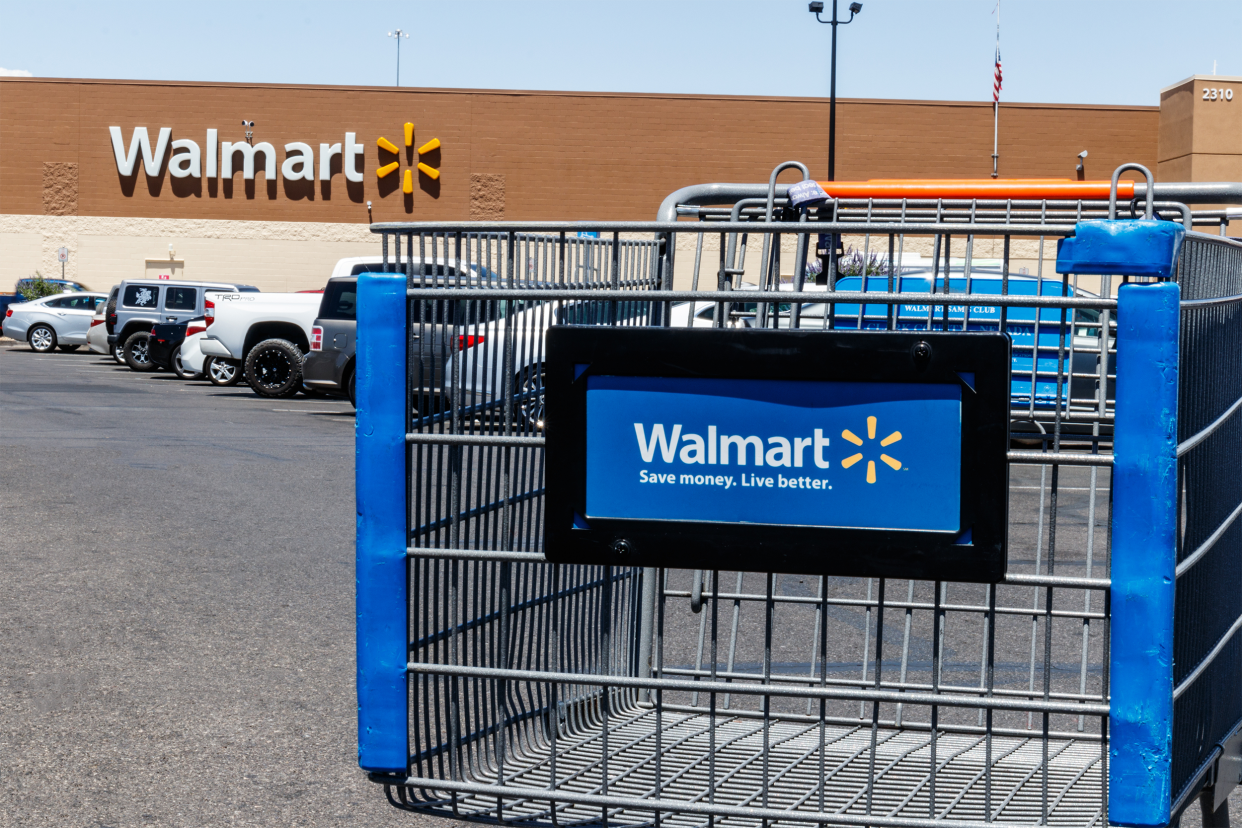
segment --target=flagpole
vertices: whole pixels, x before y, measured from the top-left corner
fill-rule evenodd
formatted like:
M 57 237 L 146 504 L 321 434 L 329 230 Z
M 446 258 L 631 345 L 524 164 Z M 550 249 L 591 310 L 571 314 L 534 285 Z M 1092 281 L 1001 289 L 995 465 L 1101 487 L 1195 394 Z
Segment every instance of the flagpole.
M 998 178 L 998 112 L 999 106 L 998 101 L 994 101 L 994 144 L 992 156 L 993 163 L 992 178 Z
M 993 162 L 992 179 L 998 178 L 998 131 L 999 109 L 999 77 L 994 80 L 994 143 L 992 157 Z M 997 18 L 996 57 L 997 65 L 993 71 L 999 70 L 1000 58 L 999 50 L 1000 30 L 1000 0 L 997 0 L 996 12 Z

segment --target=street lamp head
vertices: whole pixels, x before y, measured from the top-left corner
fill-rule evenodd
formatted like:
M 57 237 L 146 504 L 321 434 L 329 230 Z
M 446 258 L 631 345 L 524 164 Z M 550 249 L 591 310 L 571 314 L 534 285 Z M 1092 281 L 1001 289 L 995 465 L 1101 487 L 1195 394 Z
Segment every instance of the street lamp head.
M 862 8 L 862 3 L 858 2 L 852 2 L 849 6 L 849 11 L 853 14 L 857 14 L 861 12 Z
M 824 9 L 824 2 L 810 2 L 808 8 L 810 13 L 818 14 L 822 13 Z

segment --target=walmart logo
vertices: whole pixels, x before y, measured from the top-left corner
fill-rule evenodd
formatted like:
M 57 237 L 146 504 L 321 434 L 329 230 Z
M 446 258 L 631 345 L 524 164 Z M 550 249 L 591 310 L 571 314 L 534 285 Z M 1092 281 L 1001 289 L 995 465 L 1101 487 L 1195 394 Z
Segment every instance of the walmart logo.
M 380 137 L 377 142 L 378 147 L 385 152 L 398 157 L 398 159 L 377 168 L 376 172 L 378 178 L 384 178 L 398 170 L 400 166 L 399 156 L 400 152 L 399 148 L 385 137 Z M 438 138 L 434 138 L 417 148 L 417 155 L 420 157 L 440 148 L 442 144 Z M 419 171 L 433 180 L 439 179 L 440 174 L 439 170 L 419 160 L 416 166 Z M 414 138 L 414 124 L 408 121 L 404 126 L 404 144 L 408 153 L 413 146 Z M 412 170 L 407 168 L 404 173 L 402 188 L 403 193 L 409 194 L 413 192 L 413 177 Z
M 867 440 L 875 440 L 877 431 L 877 418 L 870 415 L 867 419 Z M 884 453 L 880 453 L 880 460 L 894 470 L 899 471 L 902 467 L 902 462 Z M 841 461 L 842 468 L 849 469 L 864 458 L 864 454 L 860 452 L 845 458 Z M 894 431 L 880 441 L 880 446 L 885 448 L 901 440 L 903 435 L 898 431 Z M 876 483 L 876 465 L 874 460 L 867 460 L 866 483 L 871 484 Z M 860 438 L 851 431 L 847 429 L 842 432 L 842 438 L 861 448 L 864 444 L 864 440 Z

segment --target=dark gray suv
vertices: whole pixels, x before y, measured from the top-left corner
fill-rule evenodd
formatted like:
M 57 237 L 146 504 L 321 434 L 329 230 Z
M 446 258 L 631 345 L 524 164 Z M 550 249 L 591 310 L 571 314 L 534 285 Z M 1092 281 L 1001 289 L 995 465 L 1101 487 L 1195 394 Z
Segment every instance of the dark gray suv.
M 354 378 L 356 334 L 357 272 L 367 269 L 382 272 L 379 266 L 356 266 L 354 275 L 331 278 L 326 285 L 318 314 L 311 332 L 310 350 L 305 357 L 303 365 L 303 383 L 311 389 L 331 394 L 343 394 L 355 403 Z M 470 326 L 502 317 L 505 310 L 505 302 L 472 300 L 411 300 L 410 312 L 424 321 L 425 330 L 418 349 L 422 362 L 422 389 L 419 396 L 427 398 L 422 405 L 434 409 L 441 394 L 443 370 L 457 346 L 455 337 Z M 434 284 L 462 288 L 457 271 L 451 266 L 437 265 L 439 269 L 449 271 L 434 277 Z M 485 271 L 487 281 L 476 279 L 469 284 L 476 287 L 496 281 L 489 272 Z M 513 302 L 514 311 L 542 302 Z
M 310 347 L 303 364 L 303 383 L 310 388 L 329 393 L 345 393 L 354 403 L 354 367 L 356 324 L 357 275 L 332 279 L 326 284 L 318 315 L 313 325 Z
M 357 275 L 330 279 L 325 289 L 319 312 L 311 332 L 310 350 L 303 362 L 303 381 L 306 386 L 325 393 L 346 395 L 354 403 L 354 368 L 356 344 Z M 423 361 L 424 395 L 439 397 L 443 366 L 449 357 L 447 337 L 452 335 L 451 329 L 479 322 L 478 307 L 482 303 L 494 314 L 497 303 L 468 302 L 464 308 L 457 308 L 457 299 L 413 302 L 412 313 L 425 313 L 427 331 L 418 349 Z M 436 281 L 452 283 L 457 277 L 454 271 Z M 458 309 L 470 317 L 466 319 L 457 319 Z

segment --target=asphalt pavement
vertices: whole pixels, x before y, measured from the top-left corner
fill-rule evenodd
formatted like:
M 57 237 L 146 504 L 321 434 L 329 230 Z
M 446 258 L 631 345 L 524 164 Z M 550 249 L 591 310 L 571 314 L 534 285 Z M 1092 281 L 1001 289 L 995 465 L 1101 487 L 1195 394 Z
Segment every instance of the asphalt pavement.
M 395 811 L 356 766 L 354 631 L 354 416 L 349 402 L 322 397 L 261 399 L 244 386 L 225 388 L 176 380 L 170 373 L 137 374 L 107 358 L 82 352 L 40 355 L 11 340 L 0 340 L 0 716 L 0 826 L 428 826 L 438 821 Z M 1012 565 L 1024 572 L 1038 526 L 1039 470 L 1015 466 L 1011 487 Z M 1071 469 L 1061 481 L 1065 539 L 1085 536 L 1090 495 L 1086 469 Z M 691 664 L 700 619 L 671 598 L 678 611 L 666 664 Z M 1030 621 L 1018 616 L 1011 632 L 998 626 L 998 648 L 1022 655 L 1029 648 Z M 804 637 L 776 641 L 774 660 L 801 663 L 807 656 Z M 742 651 L 761 653 L 761 620 L 753 627 L 743 620 Z M 1081 627 L 1075 622 L 1058 635 L 1057 652 L 1076 653 Z M 970 655 L 977 635 L 973 626 L 944 645 Z M 1106 481 L 1102 480 L 1095 518 L 1097 537 L 1104 538 Z M 1081 555 L 1062 558 L 1065 574 L 1081 574 Z M 782 590 L 812 590 L 796 576 L 784 576 Z M 930 646 L 915 631 L 911 659 Z M 1182 828 L 1199 826 L 1198 807 L 1190 808 Z M 1025 684 L 1025 669 L 1015 655 L 1016 683 Z M 1091 629 L 1091 651 L 1099 651 L 1099 629 Z M 1242 794 L 1234 792 L 1233 812 L 1239 814 Z
M 137 374 L 105 357 L 82 352 L 39 355 L 10 340 L 0 340 L 0 722 L 0 826 L 122 828 L 133 826 L 412 826 L 432 821 L 396 811 L 357 768 L 354 678 L 354 413 L 348 402 L 325 398 L 263 399 L 244 386 L 229 388 L 179 381 L 167 372 Z

